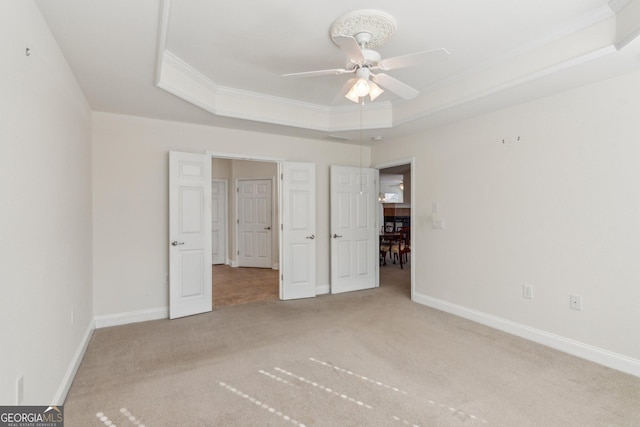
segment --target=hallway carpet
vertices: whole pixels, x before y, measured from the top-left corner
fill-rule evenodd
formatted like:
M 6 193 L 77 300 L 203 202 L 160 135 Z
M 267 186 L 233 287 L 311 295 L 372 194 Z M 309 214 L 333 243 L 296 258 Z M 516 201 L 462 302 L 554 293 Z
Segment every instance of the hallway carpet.
M 225 265 L 212 265 L 213 297 L 213 306 L 218 307 L 242 304 L 250 302 L 272 300 L 279 298 L 279 274 L 278 270 L 258 268 L 236 268 Z
M 174 320 L 159 320 L 96 330 L 65 403 L 66 426 L 400 426 L 533 426 L 638 426 L 640 418 L 640 379 L 627 375 L 445 313 L 409 301 L 406 281 L 369 290 L 293 301 L 272 300 L 217 308 L 211 313 Z

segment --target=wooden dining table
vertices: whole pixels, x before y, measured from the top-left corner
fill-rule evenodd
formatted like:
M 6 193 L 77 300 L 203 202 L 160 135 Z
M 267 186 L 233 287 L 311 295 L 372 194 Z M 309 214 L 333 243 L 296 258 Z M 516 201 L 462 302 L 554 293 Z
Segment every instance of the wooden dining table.
M 399 232 L 384 232 L 386 233 L 382 233 L 378 236 L 380 237 L 380 241 L 387 240 L 392 241 L 396 241 L 400 239 L 401 237 L 401 233 Z

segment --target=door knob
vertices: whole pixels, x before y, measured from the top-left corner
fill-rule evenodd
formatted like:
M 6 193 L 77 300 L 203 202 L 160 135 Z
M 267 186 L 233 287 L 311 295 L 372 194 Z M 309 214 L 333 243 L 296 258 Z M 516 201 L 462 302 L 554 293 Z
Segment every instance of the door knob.
M 306 239 L 315 239 L 315 235 L 310 235 L 312 236 L 307 236 Z
M 334 233 L 332 237 L 335 238 L 340 238 L 344 236 L 338 235 Z
M 172 247 L 173 246 L 183 245 L 186 243 L 184 242 L 179 242 L 174 240 L 174 241 L 171 242 Z
M 265 227 L 264 230 L 271 230 L 271 227 L 269 226 L 267 227 Z

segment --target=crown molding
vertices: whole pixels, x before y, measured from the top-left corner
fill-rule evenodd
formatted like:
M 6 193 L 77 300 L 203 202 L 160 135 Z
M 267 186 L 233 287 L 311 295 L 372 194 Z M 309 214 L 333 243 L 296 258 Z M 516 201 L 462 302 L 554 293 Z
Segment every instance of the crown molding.
M 398 115 L 395 125 L 400 125 L 409 123 L 413 121 L 426 118 L 448 110 L 450 110 L 496 94 L 504 92 L 517 87 L 558 73 L 565 70 L 590 62 L 607 55 L 615 53 L 616 49 L 614 45 L 609 45 L 604 47 L 577 57 L 575 57 L 561 63 L 546 67 L 535 72 L 520 76 L 511 80 L 505 82 L 467 95 L 419 112 L 415 114 L 410 114 Z
M 637 38 L 640 34 L 640 1 L 622 0 L 612 0 L 609 5 L 616 15 L 616 36 L 615 45 L 618 50 L 620 50 Z
M 618 13 L 632 1 L 630 0 L 610 0 L 608 4 L 608 6 L 613 12 L 617 14 Z
M 160 20 L 158 28 L 158 33 L 157 40 L 158 38 L 156 57 L 156 69 L 155 82 L 157 86 L 161 79 L 160 73 L 162 69 L 162 63 L 167 41 L 169 22 L 171 11 L 171 0 L 161 0 L 160 9 Z
M 392 128 L 392 105 L 388 102 L 365 105 L 364 111 L 368 111 L 366 122 L 361 123 L 359 119 L 360 106 L 356 105 L 334 108 L 218 85 L 196 69 L 168 50 L 162 53 L 159 65 L 157 86 L 176 96 L 213 114 L 222 116 L 286 126 L 329 132 L 363 129 Z
M 215 115 L 330 133 L 390 128 L 435 115 L 548 76 L 598 58 L 618 49 L 640 34 L 640 26 L 635 27 L 630 15 L 640 12 L 640 7 L 630 7 L 631 0 L 612 0 L 607 4 L 532 42 L 434 84 L 418 99 L 406 102 L 380 102 L 363 105 L 325 106 L 220 85 L 171 52 L 166 49 L 171 10 L 171 0 L 163 0 L 158 35 L 157 86 L 178 97 Z M 624 37 L 616 33 L 615 26 L 621 16 L 625 18 Z M 529 62 L 529 69 L 538 70 L 527 74 L 522 67 L 522 62 Z M 477 89 L 461 91 L 464 87 Z M 615 44 L 611 44 L 615 33 Z
M 158 80 L 156 85 L 160 88 L 176 96 L 213 114 L 216 114 L 216 107 L 218 86 L 216 85 L 192 67 L 170 52 L 165 50 L 159 63 L 160 68 L 157 72 Z
M 449 85 L 454 85 L 471 76 L 485 72 L 499 64 L 507 63 L 543 47 L 579 32 L 609 19 L 615 16 L 609 6 L 602 6 L 562 27 L 539 38 L 527 44 L 518 47 L 502 54 L 490 58 L 478 64 L 463 71 L 436 82 L 426 90 L 433 91 Z M 611 0 L 613 1 L 627 2 L 631 0 Z

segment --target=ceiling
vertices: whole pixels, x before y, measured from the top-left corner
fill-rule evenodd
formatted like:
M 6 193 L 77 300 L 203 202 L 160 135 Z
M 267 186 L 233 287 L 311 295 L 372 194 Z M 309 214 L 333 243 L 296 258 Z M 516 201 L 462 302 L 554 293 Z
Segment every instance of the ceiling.
M 638 69 L 640 54 L 640 44 L 636 39 L 640 26 L 640 0 L 443 0 L 394 2 L 378 0 L 328 0 L 313 5 L 297 0 L 240 0 L 233 2 L 198 0 L 36 0 L 93 110 L 342 142 L 375 144 L 448 122 L 530 100 Z M 405 101 L 388 90 L 372 103 L 354 104 L 340 95 L 340 89 L 352 75 L 335 75 L 301 78 L 281 77 L 286 73 L 345 67 L 346 56 L 329 36 L 332 22 L 349 12 L 362 9 L 383 11 L 391 15 L 398 24 L 392 37 L 376 50 L 385 58 L 442 47 L 449 51 L 448 59 L 385 72 L 420 91 L 418 97 Z

